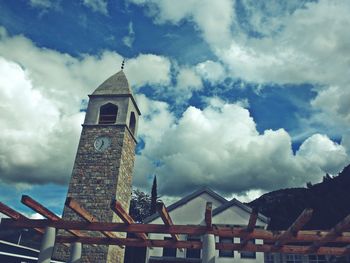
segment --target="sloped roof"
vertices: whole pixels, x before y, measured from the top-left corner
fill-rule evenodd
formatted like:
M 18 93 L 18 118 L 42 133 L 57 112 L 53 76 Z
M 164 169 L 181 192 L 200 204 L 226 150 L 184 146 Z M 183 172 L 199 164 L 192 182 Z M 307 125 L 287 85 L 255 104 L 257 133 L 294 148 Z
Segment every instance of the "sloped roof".
M 133 94 L 125 74 L 124 74 L 123 70 L 120 70 L 120 71 L 110 77 L 106 80 L 100 85 L 97 88 L 92 94 L 93 95 L 129 95 L 133 96 Z
M 207 187 L 203 187 L 188 195 L 176 202 L 167 207 L 168 212 L 169 212 L 185 204 L 191 200 L 204 193 L 206 193 L 208 194 L 215 199 L 224 204 L 224 203 L 228 202 L 225 198 L 214 192 L 214 191 Z M 158 211 L 152 215 L 148 217 L 142 222 L 147 223 L 148 223 L 159 217 Z
M 218 207 L 213 210 L 212 215 L 213 217 L 218 214 L 232 206 L 236 206 L 240 208 L 250 214 L 252 213 L 252 208 L 246 205 L 245 205 L 238 200 L 234 198 L 230 201 L 229 201 Z M 270 220 L 269 218 L 259 213 L 258 214 L 258 218 L 262 221 L 268 224 Z

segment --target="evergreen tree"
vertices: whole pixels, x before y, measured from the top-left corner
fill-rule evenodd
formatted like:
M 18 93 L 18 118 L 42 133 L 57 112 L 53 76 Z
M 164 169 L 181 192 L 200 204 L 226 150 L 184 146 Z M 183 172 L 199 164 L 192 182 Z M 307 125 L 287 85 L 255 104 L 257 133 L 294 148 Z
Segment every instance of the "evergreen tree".
M 158 200 L 157 189 L 157 180 L 155 175 L 154 177 L 152 186 L 151 195 L 151 202 L 150 211 L 150 215 L 154 214 L 156 212 L 157 198 Z

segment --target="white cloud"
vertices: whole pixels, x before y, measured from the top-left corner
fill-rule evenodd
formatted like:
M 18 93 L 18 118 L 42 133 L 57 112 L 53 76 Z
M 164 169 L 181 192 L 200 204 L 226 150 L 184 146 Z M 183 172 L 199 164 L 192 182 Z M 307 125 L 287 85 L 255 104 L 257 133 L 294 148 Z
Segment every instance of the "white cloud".
M 318 166 L 324 171 L 333 175 L 339 173 L 342 168 L 349 162 L 349 158 L 344 147 L 332 141 L 325 135 L 315 134 L 304 141 L 300 148 L 296 154 L 300 157 L 302 157 L 309 161 L 309 162 Z
M 134 180 L 133 184 L 144 189 L 148 184 L 149 178 L 153 179 L 153 175 L 155 171 L 154 162 L 158 162 L 157 156 L 153 156 L 153 152 L 158 146 L 165 133 L 173 126 L 176 119 L 174 115 L 170 112 L 168 103 L 152 100 L 141 93 L 137 98 L 138 105 L 143 116 L 140 119 L 138 130 L 138 135 L 145 143 L 147 150 L 143 150 L 142 155 L 138 155 L 136 159 L 135 165 Z
M 102 14 L 106 15 L 108 14 L 107 5 L 107 0 L 83 0 L 83 4 L 88 7 L 92 9 L 93 11 L 102 13 Z
M 4 218 L 9 218 L 9 217 L 1 213 L 0 214 L 0 221 L 1 223 L 1 219 Z
M 199 29 L 203 36 L 210 44 L 221 47 L 225 46 L 229 43 L 230 37 L 230 29 L 232 22 L 233 24 L 235 14 L 233 10 L 234 2 L 230 0 L 219 0 L 214 2 L 210 0 L 193 0 L 183 1 L 161 0 L 153 0 L 149 1 L 141 0 L 128 0 L 133 3 L 140 5 L 146 5 L 149 9 L 149 14 L 154 16 L 156 22 L 161 23 L 172 22 L 170 23 L 178 24 L 181 20 L 186 19 L 193 21 Z
M 1 103 L 0 122 L 2 129 L 2 136 L 0 140 L 0 161 L 1 181 L 9 183 L 13 183 L 22 187 L 33 183 L 38 184 L 51 182 L 61 184 L 66 183 L 70 176 L 78 141 L 84 114 L 80 112 L 82 98 L 87 100 L 87 94 L 91 93 L 99 84 L 118 70 L 122 60 L 121 56 L 115 52 L 105 51 L 96 56 L 86 55 L 77 58 L 48 49 L 36 47 L 30 40 L 22 36 L 9 37 L 4 29 L 0 27 L 0 50 L 1 66 L 0 70 L 1 80 L 0 99 Z M 168 59 L 154 55 L 141 54 L 127 62 L 126 74 L 134 86 L 148 85 L 160 85 L 168 82 L 170 77 L 170 63 Z
M 323 123 L 332 122 L 336 119 L 338 124 L 349 123 L 350 109 L 347 103 L 350 99 L 350 66 L 348 62 L 350 58 L 350 35 L 348 31 L 350 24 L 350 17 L 347 12 L 350 8 L 350 2 L 346 0 L 335 1 L 329 0 L 309 1 L 283 1 L 271 0 L 264 2 L 249 0 L 242 1 L 238 10 L 235 1 L 166 1 L 153 0 L 149 1 L 129 0 L 134 3 L 148 7 L 148 14 L 154 17 L 156 23 L 169 23 L 178 24 L 183 20 L 191 21 L 202 34 L 203 39 L 207 42 L 227 70 L 227 77 L 241 78 L 249 82 L 265 83 L 292 84 L 312 83 L 318 96 L 311 105 L 325 113 L 316 117 Z M 259 37 L 253 37 L 251 32 L 260 33 Z
M 28 216 L 30 217 L 28 218 L 33 219 L 45 219 L 42 215 L 38 213 L 35 213 Z
M 195 67 L 182 66 L 178 66 L 175 61 L 174 68 L 172 72 L 172 82 L 167 83 L 167 85 L 155 86 L 154 85 L 153 89 L 158 97 L 164 99 L 169 100 L 173 102 L 177 105 L 184 105 L 192 96 L 194 92 L 199 91 L 203 89 L 202 80 L 201 76 L 196 71 Z
M 32 7 L 40 8 L 44 9 L 48 9 L 52 8 L 56 9 L 60 7 L 59 6 L 60 1 L 54 0 L 30 0 L 29 2 Z
M 124 37 L 123 38 L 122 40 L 124 44 L 125 45 L 130 48 L 131 48 L 135 39 L 135 33 L 133 28 L 133 24 L 131 21 L 128 26 L 128 35 Z
M 160 85 L 165 85 L 169 84 L 171 76 L 170 75 L 171 63 L 169 59 L 165 57 L 151 54 L 141 54 L 134 58 L 130 59 L 126 61 L 125 71 L 131 84 L 135 87 L 139 87 L 146 84 L 159 86 Z
M 192 97 L 192 93 L 199 90 L 203 88 L 202 83 L 200 76 L 196 73 L 194 69 L 185 67 L 181 68 L 180 68 L 178 73 L 176 77 L 176 86 L 175 86 L 173 91 L 176 97 L 176 103 L 180 103 L 187 100 Z
M 222 82 L 225 78 L 226 77 L 226 73 L 224 68 L 222 64 L 220 63 L 209 60 L 205 61 L 196 65 L 196 71 L 203 79 L 208 81 L 212 83 L 213 84 Z
M 51 100 L 33 87 L 33 85 L 26 72 L 17 64 L 8 61 L 0 57 L 0 74 L 2 81 L 0 84 L 0 102 L 1 114 L 0 125 L 2 128 L 2 138 L 0 141 L 0 170 L 2 175 L 1 179 L 5 182 L 28 183 L 40 183 L 49 181 L 56 183 L 65 183 L 69 175 L 73 161 L 63 155 L 73 156 L 77 145 L 76 138 L 80 131 L 79 123 L 82 122 L 84 114 L 78 112 L 72 115 L 67 115 L 61 116 L 59 109 L 53 104 Z M 57 155 L 59 152 L 62 156 Z
M 255 193 L 286 187 L 304 186 L 307 181 L 319 182 L 326 172 L 332 171 L 334 173 L 342 169 L 349 158 L 346 154 L 343 147 L 320 135 L 315 135 L 305 142 L 298 153 L 294 154 L 291 147 L 291 138 L 285 130 L 267 130 L 261 135 L 256 129 L 256 125 L 248 110 L 243 108 L 238 104 L 229 104 L 215 98 L 208 101 L 208 106 L 202 110 L 194 107 L 187 108 L 182 117 L 176 120 L 172 117 L 167 116 L 166 128 L 160 128 L 160 133 L 155 136 L 157 143 L 146 143 L 141 155 L 142 164 L 136 169 L 143 172 L 143 181 L 135 181 L 141 185 L 147 182 L 147 175 L 157 174 L 159 189 L 161 194 L 170 195 L 176 195 L 190 191 L 204 185 L 211 187 L 223 193 L 229 194 L 233 192 L 240 194 L 249 193 L 248 198 L 254 196 Z M 144 120 L 145 124 L 156 129 L 162 122 L 157 122 L 152 116 Z M 163 106 L 163 114 L 167 114 L 167 107 Z M 149 131 L 144 131 L 145 139 Z M 333 157 L 328 157 L 331 152 Z M 148 167 L 142 170 L 142 166 Z
M 311 105 L 316 109 L 321 111 L 313 118 L 319 118 L 319 122 L 326 122 L 334 126 L 347 126 L 350 122 L 350 111 L 349 107 L 350 95 L 350 85 L 345 84 L 343 85 L 329 86 L 319 91 L 317 97 L 311 101 Z
M 229 200 L 230 200 L 234 198 L 238 199 L 239 201 L 244 202 L 246 203 L 254 200 L 258 198 L 264 194 L 266 193 L 266 191 L 258 190 L 248 190 L 248 191 L 241 194 L 233 194 L 232 196 L 228 197 L 225 198 Z

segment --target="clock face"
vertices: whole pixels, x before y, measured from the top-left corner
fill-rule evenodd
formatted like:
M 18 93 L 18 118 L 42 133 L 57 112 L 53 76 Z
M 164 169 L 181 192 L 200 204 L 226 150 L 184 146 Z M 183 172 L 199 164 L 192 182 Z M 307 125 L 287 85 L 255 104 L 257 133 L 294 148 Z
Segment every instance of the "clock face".
M 111 143 L 111 139 L 109 137 L 105 136 L 101 136 L 97 138 L 96 139 L 94 143 L 94 146 L 96 150 L 101 152 L 105 151 L 109 147 Z

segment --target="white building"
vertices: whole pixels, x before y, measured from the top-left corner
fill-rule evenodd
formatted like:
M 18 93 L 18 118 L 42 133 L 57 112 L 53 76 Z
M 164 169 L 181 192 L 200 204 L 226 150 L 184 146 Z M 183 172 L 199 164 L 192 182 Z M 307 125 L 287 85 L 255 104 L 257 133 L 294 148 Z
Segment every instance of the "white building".
M 235 199 L 229 201 L 208 188 L 202 188 L 187 196 L 167 207 L 169 213 L 174 224 L 185 225 L 205 225 L 204 216 L 205 207 L 207 202 L 212 202 L 212 223 L 216 225 L 235 226 L 247 226 L 252 209 Z M 201 250 L 188 249 L 158 248 L 147 248 L 146 259 L 145 263 L 164 262 L 200 262 Z M 215 263 L 242 262 L 246 263 L 255 262 L 264 262 L 264 253 L 228 251 L 222 251 L 216 250 Z M 262 228 L 266 229 L 269 219 L 259 213 L 256 224 L 256 228 Z M 162 224 L 163 221 L 157 213 L 145 219 L 144 223 Z M 216 237 L 216 242 L 240 243 L 239 238 L 222 238 Z M 155 239 L 170 239 L 171 235 L 161 234 L 150 234 L 150 238 Z M 199 240 L 203 237 L 198 236 L 194 236 L 179 235 L 180 240 Z M 256 244 L 262 244 L 262 240 L 253 240 L 250 242 L 256 242 Z

